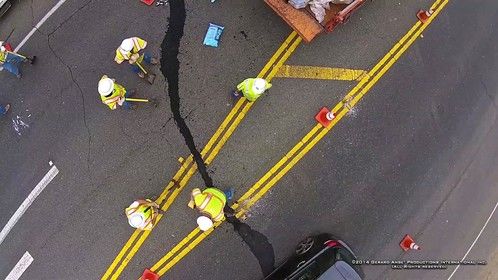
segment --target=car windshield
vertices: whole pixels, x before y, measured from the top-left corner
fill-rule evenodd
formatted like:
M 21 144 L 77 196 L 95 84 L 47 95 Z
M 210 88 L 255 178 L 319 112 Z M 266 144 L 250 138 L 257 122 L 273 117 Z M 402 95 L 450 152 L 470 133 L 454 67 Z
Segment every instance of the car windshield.
M 296 272 L 287 279 L 291 280 L 316 280 L 320 275 L 320 270 L 316 261 L 314 261 L 302 269 Z

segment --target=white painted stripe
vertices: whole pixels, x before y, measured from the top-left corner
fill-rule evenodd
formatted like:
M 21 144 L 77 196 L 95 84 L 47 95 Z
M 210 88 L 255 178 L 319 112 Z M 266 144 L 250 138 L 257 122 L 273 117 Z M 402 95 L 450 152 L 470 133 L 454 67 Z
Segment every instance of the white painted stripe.
M 59 0 L 59 1 L 35 26 L 21 42 L 21 43 L 18 44 L 14 51 L 16 52 L 20 50 L 22 47 L 36 31 L 36 30 L 40 28 L 51 15 L 56 12 L 58 8 L 68 0 Z
M 467 256 L 474 246 L 480 237 L 482 233 L 491 219 L 495 212 L 498 206 L 498 202 L 497 202 L 494 207 L 494 208 L 488 218 L 484 225 L 475 239 L 461 260 L 461 262 L 465 260 Z M 451 274 L 448 278 L 448 280 L 450 280 L 459 268 L 460 267 L 460 263 L 459 265 L 457 265 Z
M 11 271 L 5 279 L 6 280 L 18 280 L 34 260 L 32 256 L 30 255 L 28 251 L 27 250 Z
M 43 178 L 36 186 L 9 220 L 0 233 L 0 244 L 3 242 L 8 234 L 28 208 L 33 202 L 36 198 L 55 177 L 59 171 L 54 164 L 51 168 Z

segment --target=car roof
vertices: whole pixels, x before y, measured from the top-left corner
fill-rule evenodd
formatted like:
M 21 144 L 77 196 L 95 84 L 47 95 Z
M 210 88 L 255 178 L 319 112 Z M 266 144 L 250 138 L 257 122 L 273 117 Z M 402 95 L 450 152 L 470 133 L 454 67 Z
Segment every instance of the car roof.
M 355 270 L 347 263 L 343 261 L 338 261 L 321 275 L 317 280 L 361 280 L 361 278 Z

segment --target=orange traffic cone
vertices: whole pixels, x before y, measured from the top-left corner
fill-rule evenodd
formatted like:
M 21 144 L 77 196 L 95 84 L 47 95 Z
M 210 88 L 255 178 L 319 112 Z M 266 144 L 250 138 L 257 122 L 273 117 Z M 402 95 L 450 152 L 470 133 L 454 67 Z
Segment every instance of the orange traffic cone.
M 318 113 L 315 117 L 315 118 L 322 126 L 327 127 L 329 126 L 332 121 L 335 117 L 335 114 L 331 111 L 330 111 L 325 107 L 323 107 Z
M 154 2 L 156 0 L 141 0 L 141 2 L 147 5 L 151 6 Z
M 426 23 L 429 18 L 433 13 L 433 10 L 426 11 L 421 9 L 417 13 L 417 17 L 422 23 Z
M 142 275 L 140 279 L 141 280 L 159 280 L 159 275 L 149 270 L 150 269 L 145 269 L 145 270 Z
M 421 247 L 416 244 L 414 240 L 411 236 L 407 234 L 402 240 L 400 243 L 400 246 L 405 252 L 409 250 L 421 250 Z

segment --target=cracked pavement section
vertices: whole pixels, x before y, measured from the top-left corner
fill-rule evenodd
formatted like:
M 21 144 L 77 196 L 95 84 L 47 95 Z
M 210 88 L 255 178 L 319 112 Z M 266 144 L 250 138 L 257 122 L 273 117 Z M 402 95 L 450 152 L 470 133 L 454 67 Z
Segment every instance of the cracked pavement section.
M 87 118 L 86 114 L 85 101 L 84 93 L 76 79 L 74 75 L 70 65 L 66 64 L 61 56 L 59 56 L 53 48 L 50 41 L 52 34 L 54 34 L 56 30 L 53 31 L 53 32 L 47 35 L 47 43 L 49 48 L 55 57 L 59 60 L 61 64 L 65 66 L 69 73 L 71 79 L 78 89 L 80 93 L 81 99 L 81 104 L 83 111 L 83 120 L 87 133 L 88 138 L 87 157 L 87 169 L 89 172 L 91 171 L 90 164 L 91 149 L 92 139 L 92 135 L 90 131 L 90 129 L 87 123 Z

